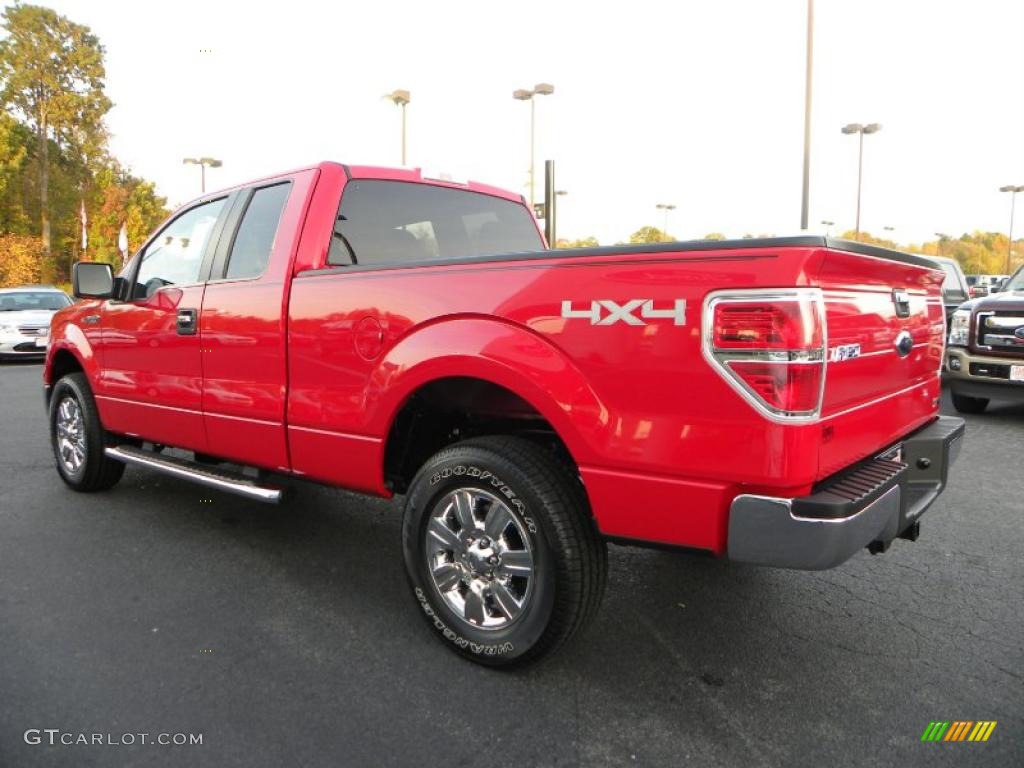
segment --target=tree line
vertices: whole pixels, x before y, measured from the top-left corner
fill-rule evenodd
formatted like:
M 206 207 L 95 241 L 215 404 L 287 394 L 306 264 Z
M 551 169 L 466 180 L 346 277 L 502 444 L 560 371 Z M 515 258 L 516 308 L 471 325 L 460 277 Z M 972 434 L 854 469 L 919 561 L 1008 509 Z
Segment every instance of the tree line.
M 906 252 L 947 257 L 958 261 L 966 274 L 1008 274 L 1024 263 L 1024 239 L 1015 239 L 1013 245 L 1013 258 L 1007 271 L 1007 260 L 1009 245 L 1008 235 L 1002 233 L 978 231 L 963 234 L 958 238 L 944 236 L 932 241 L 902 244 L 892 239 L 877 237 L 865 232 L 857 233 L 851 230 L 839 235 L 840 239 L 852 240 Z M 673 242 L 677 239 L 669 233 L 647 224 L 634 232 L 629 237 L 628 244 L 645 244 Z M 560 248 L 594 247 L 600 244 L 597 238 L 591 236 L 580 239 L 559 239 L 556 245 Z M 718 231 L 703 235 L 702 240 L 726 240 L 726 236 Z M 748 234 L 743 235 L 741 239 L 750 239 L 756 237 L 773 237 L 773 234 Z M 627 244 L 620 241 L 617 245 Z
M 167 214 L 166 199 L 157 195 L 154 183 L 136 177 L 111 154 L 104 119 L 112 104 L 105 92 L 105 49 L 90 29 L 41 6 L 18 4 L 5 8 L 2 15 L 3 38 L 0 42 L 0 271 L 0 286 L 28 283 L 67 281 L 71 263 L 82 258 L 120 265 L 118 238 L 123 226 L 126 230 L 129 247 L 137 247 Z M 88 248 L 82 250 L 83 208 Z
M 0 286 L 26 283 L 67 281 L 72 262 L 82 258 L 119 264 L 118 234 L 124 226 L 130 247 L 137 247 L 167 215 L 166 199 L 157 195 L 154 183 L 136 177 L 111 154 L 104 118 L 113 105 L 105 93 L 104 47 L 88 27 L 69 20 L 49 8 L 19 3 L 5 8 L 2 15 L 3 38 L 0 42 Z M 1006 272 L 1008 237 L 1000 233 L 977 231 L 917 244 L 902 244 L 862 232 L 858 240 L 901 250 L 952 257 L 970 274 L 1001 274 Z M 629 243 L 673 242 L 674 236 L 653 226 L 643 226 L 629 237 Z M 558 247 L 591 247 L 600 245 L 595 237 L 559 241 Z M 1020 265 L 1024 252 L 1018 239 L 1012 267 Z M 82 249 L 82 210 L 85 214 L 88 248 Z M 722 233 L 712 232 L 703 237 L 708 240 L 726 239 Z M 845 232 L 843 238 L 854 239 L 854 232 Z

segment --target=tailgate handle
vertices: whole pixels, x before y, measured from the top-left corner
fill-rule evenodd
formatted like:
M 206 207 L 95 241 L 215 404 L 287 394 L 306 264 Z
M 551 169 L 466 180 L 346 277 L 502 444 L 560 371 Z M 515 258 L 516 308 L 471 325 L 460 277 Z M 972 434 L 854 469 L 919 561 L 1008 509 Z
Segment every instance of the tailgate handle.
M 908 317 L 910 314 L 910 303 L 909 296 L 906 290 L 902 289 L 893 289 L 892 294 L 892 299 L 894 304 L 897 317 Z
M 197 328 L 197 310 L 193 309 L 179 309 L 177 312 L 176 330 L 179 335 L 195 335 Z

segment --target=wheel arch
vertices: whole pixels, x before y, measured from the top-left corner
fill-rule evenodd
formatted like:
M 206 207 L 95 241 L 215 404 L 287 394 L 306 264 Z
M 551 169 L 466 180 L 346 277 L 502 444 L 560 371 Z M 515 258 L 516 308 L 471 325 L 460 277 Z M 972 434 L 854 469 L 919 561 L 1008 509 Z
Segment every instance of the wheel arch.
M 522 428 L 528 432 L 549 431 L 557 446 L 563 446 L 565 458 L 577 466 L 592 460 L 606 433 L 610 420 L 608 410 L 570 358 L 546 339 L 525 328 L 501 321 L 471 318 L 435 324 L 407 336 L 387 354 L 374 371 L 370 396 L 378 399 L 377 424 L 372 433 L 384 435 L 383 472 L 394 474 L 396 445 L 409 438 L 404 421 L 412 411 L 440 403 L 440 413 L 457 418 L 442 420 L 441 428 L 450 427 L 469 416 L 471 434 L 482 434 L 488 426 L 505 425 Z
M 60 379 L 69 374 L 79 372 L 88 375 L 82 362 L 72 349 L 68 346 L 62 346 L 53 351 L 48 357 L 44 373 L 46 407 L 49 407 L 53 387 Z

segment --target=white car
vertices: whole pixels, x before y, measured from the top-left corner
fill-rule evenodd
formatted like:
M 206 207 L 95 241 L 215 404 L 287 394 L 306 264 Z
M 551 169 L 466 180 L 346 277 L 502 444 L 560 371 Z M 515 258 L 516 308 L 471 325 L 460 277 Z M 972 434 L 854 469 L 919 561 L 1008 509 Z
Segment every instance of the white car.
M 0 289 L 0 359 L 40 358 L 45 356 L 48 344 L 51 319 L 56 311 L 72 304 L 72 300 L 63 291 L 51 286 L 25 286 Z

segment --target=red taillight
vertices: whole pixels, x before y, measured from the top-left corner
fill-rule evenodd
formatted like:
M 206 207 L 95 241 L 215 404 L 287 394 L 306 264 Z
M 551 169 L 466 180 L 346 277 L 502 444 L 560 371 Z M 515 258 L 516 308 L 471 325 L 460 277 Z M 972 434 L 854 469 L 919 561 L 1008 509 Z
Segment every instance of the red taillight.
M 788 420 L 807 420 L 819 417 L 823 391 L 825 337 L 823 299 L 818 289 L 784 289 L 775 291 L 712 295 L 705 301 L 704 322 L 704 355 L 737 391 L 759 410 L 773 418 Z
M 714 306 L 714 347 L 720 349 L 794 349 L 821 346 L 821 328 L 813 308 L 802 302 L 792 301 L 776 303 L 721 303 Z
M 793 413 L 814 411 L 817 406 L 820 393 L 823 368 L 821 363 L 770 363 L 731 361 L 726 365 L 759 397 L 776 410 Z

